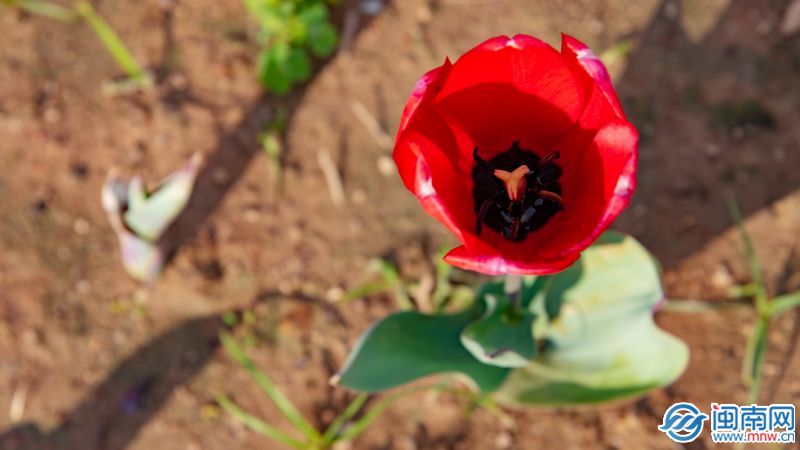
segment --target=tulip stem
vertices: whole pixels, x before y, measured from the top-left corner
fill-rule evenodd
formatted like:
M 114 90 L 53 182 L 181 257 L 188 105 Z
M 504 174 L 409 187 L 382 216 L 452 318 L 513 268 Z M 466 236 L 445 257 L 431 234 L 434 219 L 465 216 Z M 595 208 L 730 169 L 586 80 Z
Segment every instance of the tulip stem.
M 521 310 L 521 297 L 522 277 L 519 275 L 515 275 L 507 274 L 505 278 L 504 287 L 504 292 L 506 296 L 511 302 L 515 313 L 519 313 Z

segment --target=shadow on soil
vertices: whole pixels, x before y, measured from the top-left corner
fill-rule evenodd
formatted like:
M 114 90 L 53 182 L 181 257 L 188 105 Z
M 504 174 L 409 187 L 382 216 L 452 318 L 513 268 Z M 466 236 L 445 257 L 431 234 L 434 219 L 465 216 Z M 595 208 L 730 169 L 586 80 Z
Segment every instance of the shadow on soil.
M 24 424 L 0 436 L 0 448 L 5 450 L 123 450 L 138 432 L 169 398 L 175 388 L 185 383 L 201 370 L 213 355 L 218 344 L 217 337 L 223 326 L 221 320 L 216 316 L 190 320 L 156 338 L 123 362 L 72 411 L 60 426 L 48 434 L 44 434 L 33 424 Z
M 615 225 L 642 240 L 666 268 L 672 268 L 733 225 L 725 197 L 730 193 L 736 196 L 745 217 L 754 214 L 796 191 L 800 186 L 800 152 L 796 151 L 799 136 L 794 125 L 800 118 L 796 105 L 788 105 L 786 100 L 800 97 L 800 36 L 784 37 L 776 32 L 777 24 L 773 23 L 771 33 L 756 32 L 762 21 L 779 19 L 789 2 L 732 0 L 705 35 L 693 42 L 679 19 L 692 14 L 691 1 L 664 0 L 639 39 L 639 45 L 628 58 L 626 72 L 615 82 L 630 118 L 641 132 L 639 184 L 631 206 Z

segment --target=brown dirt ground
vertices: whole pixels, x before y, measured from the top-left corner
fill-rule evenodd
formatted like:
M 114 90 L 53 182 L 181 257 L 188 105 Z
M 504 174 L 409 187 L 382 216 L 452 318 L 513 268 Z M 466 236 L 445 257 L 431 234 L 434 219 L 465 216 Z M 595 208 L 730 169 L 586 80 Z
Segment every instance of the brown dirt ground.
M 325 306 L 328 293 L 363 282 L 365 261 L 377 255 L 398 255 L 410 277 L 427 270 L 420 255 L 450 241 L 439 225 L 425 216 L 394 174 L 382 169 L 388 154 L 350 110 L 358 100 L 392 133 L 405 99 L 420 74 L 493 35 L 526 32 L 558 45 L 561 30 L 579 36 L 600 53 L 629 41 L 633 52 L 612 66 L 626 109 L 642 132 L 640 186 L 634 202 L 616 225 L 640 239 L 663 262 L 666 292 L 673 298 L 720 300 L 732 284 L 749 280 L 737 236 L 731 229 L 723 193 L 733 188 L 740 200 L 773 294 L 800 288 L 800 170 L 800 37 L 781 37 L 776 31 L 786 0 L 693 0 L 675 1 L 397 0 L 364 26 L 349 46 L 321 68 L 313 81 L 284 101 L 262 96 L 251 71 L 256 47 L 247 36 L 253 29 L 239 1 L 183 0 L 167 15 L 157 1 L 100 0 L 96 5 L 142 61 L 158 74 L 158 88 L 142 94 L 108 98 L 99 87 L 120 73 L 88 28 L 6 11 L 0 12 L 0 296 L 0 447 L 4 449 L 119 450 L 196 450 L 281 448 L 224 417 L 208 415 L 212 393 L 222 390 L 271 423 L 286 425 L 244 373 L 214 347 L 218 313 L 248 306 L 256 297 L 267 334 L 252 355 L 315 424 L 325 423 L 352 396 L 325 383 L 365 326 L 393 309 L 392 300 L 379 296 L 337 308 Z M 753 315 L 737 310 L 690 315 L 667 311 L 658 314 L 659 324 L 688 342 L 693 352 L 688 370 L 675 384 L 635 402 L 594 410 L 513 410 L 513 425 L 482 409 L 467 415 L 464 400 L 450 394 L 419 394 L 395 403 L 351 449 L 391 449 L 676 448 L 656 428 L 666 407 L 674 402 L 744 402 L 746 393 L 738 372 Z M 114 237 L 99 206 L 100 185 L 112 164 L 155 180 L 177 167 L 195 150 L 208 156 L 192 204 L 172 232 L 182 245 L 161 279 L 151 288 L 139 288 L 121 269 Z M 774 323 L 762 401 L 799 402 L 798 315 L 790 314 Z M 259 128 L 284 107 L 290 110 L 284 191 L 276 193 L 256 138 Z M 317 161 L 319 151 L 329 151 L 341 171 L 348 203 L 333 205 Z M 119 399 L 144 382 L 148 400 L 137 414 L 119 414 Z M 23 423 L 11 424 L 6 412 L 14 392 L 28 392 Z M 710 441 L 698 440 L 692 448 L 714 447 Z

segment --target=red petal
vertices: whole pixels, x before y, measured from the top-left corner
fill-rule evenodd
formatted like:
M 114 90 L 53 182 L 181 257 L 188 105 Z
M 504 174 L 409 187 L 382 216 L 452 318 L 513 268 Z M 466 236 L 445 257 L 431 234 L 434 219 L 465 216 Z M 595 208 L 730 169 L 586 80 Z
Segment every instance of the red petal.
M 450 71 L 452 64 L 447 59 L 442 66 L 426 73 L 417 83 L 403 111 L 393 155 L 401 177 L 406 187 L 414 193 L 415 188 L 414 184 L 417 171 L 416 167 L 418 156 L 413 150 L 409 152 L 409 147 L 400 145 L 404 134 L 409 130 L 415 130 L 433 140 L 436 146 L 450 158 L 452 165 L 466 169 L 471 163 L 467 161 L 460 161 L 459 154 L 459 147 L 464 144 L 458 140 L 464 136 L 458 136 L 445 121 L 438 112 L 432 109 L 432 99 L 439 90 L 442 83 Z M 466 143 L 467 147 L 472 144 Z
M 545 275 L 559 272 L 567 268 L 577 260 L 578 254 L 571 257 L 558 260 L 537 260 L 530 262 L 523 262 L 507 259 L 496 253 L 492 253 L 472 250 L 463 245 L 453 249 L 445 255 L 444 260 L 448 263 L 466 270 L 470 270 L 490 275 L 514 274 L 519 275 Z
M 564 189 L 563 194 L 566 210 L 556 215 L 546 226 L 529 236 L 523 244 L 527 250 L 546 258 L 566 258 L 578 253 L 590 245 L 611 223 L 628 204 L 636 183 L 635 174 L 638 157 L 637 146 L 638 134 L 631 124 L 620 119 L 616 119 L 600 130 L 586 148 L 583 157 L 563 166 L 564 172 L 560 181 Z M 580 141 L 584 140 L 583 129 L 573 133 Z
M 444 115 L 456 122 L 467 132 L 486 158 L 491 158 L 494 153 L 505 151 L 515 141 L 519 141 L 522 147 L 545 151 L 574 124 L 583 110 L 585 97 L 576 73 L 570 69 L 561 54 L 545 43 L 529 36 L 519 35 L 512 38 L 500 37 L 489 40 L 463 55 L 454 65 L 435 100 L 435 104 Z M 461 149 L 470 153 L 473 149 Z
M 638 162 L 638 132 L 628 121 L 616 120 L 600 130 L 594 140 L 594 145 L 602 167 L 588 170 L 602 170 L 603 178 L 602 188 L 605 207 L 589 233 L 585 235 L 575 243 L 562 251 L 560 255 L 564 256 L 581 251 L 593 243 L 628 205 L 637 184 L 636 173 Z M 585 164 L 595 164 L 588 160 Z
M 553 148 L 559 150 L 560 155 L 559 164 L 564 172 L 568 172 L 583 159 L 591 147 L 593 141 L 599 129 L 611 122 L 620 120 L 599 87 L 595 85 L 591 87 L 589 99 L 581 117 L 572 129 L 563 135 L 561 139 Z
M 415 194 L 427 213 L 441 222 L 462 242 L 474 244 L 474 240 L 468 231 L 475 228 L 475 217 L 471 178 L 469 172 L 464 172 L 454 165 L 445 152 L 427 136 L 410 128 L 399 138 L 395 150 L 395 158 L 405 181 L 410 190 Z
M 563 56 L 576 71 L 587 79 L 596 84 L 608 101 L 615 115 L 620 118 L 626 118 L 608 72 L 601 60 L 583 43 L 575 38 L 566 34 L 562 34 L 562 47 L 561 52 Z
M 452 68 L 452 64 L 448 57 L 442 66 L 433 69 L 426 73 L 416 84 L 404 108 L 401 118 L 398 133 L 399 136 L 407 127 L 414 114 L 419 106 L 423 101 L 427 102 L 440 91 L 442 84 L 449 74 Z

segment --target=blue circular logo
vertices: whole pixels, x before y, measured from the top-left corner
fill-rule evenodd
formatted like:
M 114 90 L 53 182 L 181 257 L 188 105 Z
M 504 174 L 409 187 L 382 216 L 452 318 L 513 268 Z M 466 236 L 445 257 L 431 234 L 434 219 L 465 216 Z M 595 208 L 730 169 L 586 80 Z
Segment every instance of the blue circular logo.
M 685 443 L 694 441 L 701 433 L 705 422 L 709 417 L 707 414 L 701 413 L 694 404 L 686 402 L 681 402 L 673 405 L 664 413 L 662 424 L 657 428 L 666 434 L 672 440 L 679 443 Z

